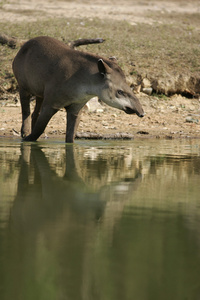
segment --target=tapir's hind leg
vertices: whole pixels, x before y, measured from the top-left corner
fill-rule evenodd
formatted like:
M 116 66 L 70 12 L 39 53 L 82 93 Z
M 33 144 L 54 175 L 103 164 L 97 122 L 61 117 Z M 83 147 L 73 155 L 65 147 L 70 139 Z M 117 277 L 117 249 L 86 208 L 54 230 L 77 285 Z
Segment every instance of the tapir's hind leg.
M 19 95 L 20 93 L 20 98 L 22 113 L 22 120 L 21 135 L 23 138 L 29 135 L 31 131 L 31 123 L 30 106 L 30 99 L 31 95 L 26 91 L 24 89 L 20 88 Z
M 32 128 L 31 132 L 32 132 L 37 120 L 40 113 L 41 106 L 43 101 L 43 98 L 37 97 L 36 95 L 36 104 L 34 110 L 32 114 L 32 121 L 31 130 Z
M 24 139 L 26 141 L 36 141 L 39 137 L 44 131 L 48 123 L 51 118 L 58 110 L 53 108 L 48 105 L 42 105 L 40 114 L 39 115 L 32 131 L 31 134 Z

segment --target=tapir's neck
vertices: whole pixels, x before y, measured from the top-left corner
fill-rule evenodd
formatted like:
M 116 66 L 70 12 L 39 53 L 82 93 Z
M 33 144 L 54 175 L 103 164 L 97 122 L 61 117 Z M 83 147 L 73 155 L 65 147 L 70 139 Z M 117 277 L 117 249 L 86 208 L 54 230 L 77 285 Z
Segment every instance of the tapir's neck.
M 104 83 L 102 83 L 98 81 L 94 81 L 94 82 L 88 85 L 87 90 L 87 94 L 90 95 L 98 96 L 100 99 L 102 91 L 102 90 Z
M 80 74 L 78 75 L 81 76 L 82 85 L 81 89 L 85 90 L 85 93 L 89 95 L 93 95 L 100 96 L 103 87 L 105 83 L 105 82 L 102 76 L 99 71 L 98 66 L 98 61 L 100 58 L 99 56 L 88 53 L 84 53 L 80 51 L 76 51 L 76 56 L 77 60 L 73 63 L 78 64 L 78 68 L 76 68 L 76 72 Z
M 100 74 L 98 73 L 100 72 L 93 73 L 91 72 L 87 74 L 87 78 L 86 76 L 82 87 L 82 89 L 81 87 L 83 93 L 86 95 L 93 96 L 98 96 L 100 99 L 102 91 L 103 87 L 105 84 L 104 80 L 102 79 Z

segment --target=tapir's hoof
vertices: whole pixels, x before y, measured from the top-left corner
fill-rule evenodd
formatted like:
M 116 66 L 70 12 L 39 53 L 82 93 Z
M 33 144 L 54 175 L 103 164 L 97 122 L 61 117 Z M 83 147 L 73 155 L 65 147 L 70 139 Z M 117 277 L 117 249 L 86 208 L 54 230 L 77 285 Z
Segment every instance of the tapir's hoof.
M 23 138 L 23 141 L 36 141 L 35 137 L 34 139 L 33 136 L 31 134 Z

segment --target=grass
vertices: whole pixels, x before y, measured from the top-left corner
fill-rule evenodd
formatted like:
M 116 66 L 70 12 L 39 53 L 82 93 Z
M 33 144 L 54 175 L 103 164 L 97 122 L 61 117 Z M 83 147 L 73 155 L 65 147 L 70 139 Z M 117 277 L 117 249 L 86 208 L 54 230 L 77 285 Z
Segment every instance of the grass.
M 120 65 L 124 70 L 126 75 L 131 75 L 137 79 L 139 73 L 142 77 L 151 76 L 161 77 L 167 74 L 192 74 L 197 77 L 200 72 L 200 38 L 199 29 L 196 25 L 197 20 L 200 15 L 195 14 L 194 19 L 194 25 L 192 22 L 193 18 L 190 14 L 190 24 L 189 17 L 185 17 L 185 22 L 181 22 L 178 18 L 177 22 L 168 24 L 160 24 L 156 23 L 151 26 L 147 24 L 139 24 L 136 26 L 131 25 L 125 21 L 100 20 L 76 19 L 53 18 L 46 20 L 34 22 L 10 23 L 0 23 L 0 32 L 23 39 L 28 39 L 40 35 L 49 35 L 65 41 L 74 40 L 80 38 L 103 38 L 107 41 L 103 44 L 83 46 L 80 49 L 100 54 L 107 57 L 112 56 L 116 56 Z M 0 83 L 8 77 L 12 78 L 12 73 L 11 66 L 12 60 L 18 50 L 13 50 L 5 46 L 0 46 Z
M 151 95 L 158 98 L 158 99 L 165 100 L 166 101 L 170 99 L 165 95 L 163 94 L 158 94 L 154 93 Z

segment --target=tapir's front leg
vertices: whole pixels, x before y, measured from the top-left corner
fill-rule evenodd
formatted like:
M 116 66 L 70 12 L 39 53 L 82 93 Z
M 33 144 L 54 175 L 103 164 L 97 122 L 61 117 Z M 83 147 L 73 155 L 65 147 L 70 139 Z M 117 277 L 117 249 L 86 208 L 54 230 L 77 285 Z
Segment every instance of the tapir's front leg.
M 70 112 L 67 112 L 67 122 L 66 137 L 65 142 L 68 143 L 72 143 L 74 142 L 74 138 L 76 133 L 76 129 L 77 130 L 80 119 L 80 113 L 75 114 Z
M 48 123 L 51 118 L 58 110 L 53 108 L 48 105 L 44 105 L 46 106 L 42 106 L 41 112 L 38 118 L 31 134 L 27 136 L 24 140 L 25 141 L 36 141 L 39 137 L 44 131 Z
M 75 136 L 79 123 L 80 120 L 81 110 L 85 104 L 85 103 L 80 104 L 80 103 L 78 104 L 72 104 L 66 107 L 65 108 L 67 112 L 67 120 L 66 137 L 65 142 L 68 143 L 73 143 L 74 141 Z

